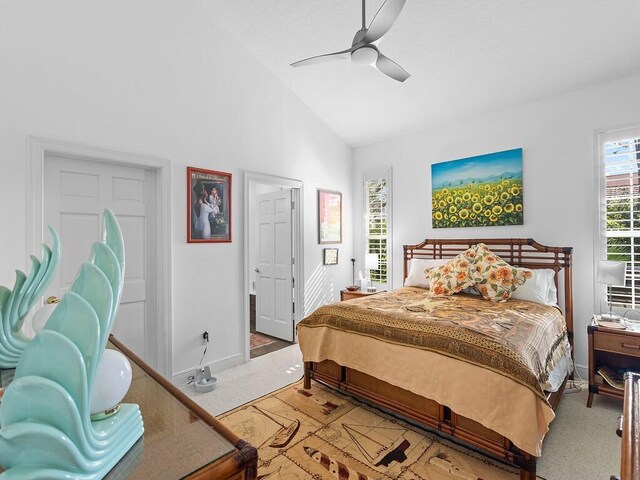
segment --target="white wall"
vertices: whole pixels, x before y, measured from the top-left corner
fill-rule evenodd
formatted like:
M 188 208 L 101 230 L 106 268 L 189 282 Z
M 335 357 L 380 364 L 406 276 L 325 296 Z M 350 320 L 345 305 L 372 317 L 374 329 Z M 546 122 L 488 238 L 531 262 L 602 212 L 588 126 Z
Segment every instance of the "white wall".
M 574 321 L 576 364 L 587 365 L 586 327 L 594 310 L 594 231 L 596 219 L 595 154 L 595 137 L 597 131 L 633 124 L 640 125 L 640 75 L 506 110 L 500 111 L 458 123 L 355 149 L 354 195 L 356 212 L 362 211 L 361 177 L 366 169 L 392 165 L 394 185 L 393 211 L 394 219 L 394 284 L 402 285 L 402 245 L 416 243 L 426 238 L 531 237 L 546 245 L 574 247 Z M 524 191 L 524 226 L 444 229 L 431 229 L 431 191 L 430 164 L 519 147 L 523 147 Z M 356 213 L 354 226 L 356 251 L 362 243 L 362 217 Z
M 223 30 L 216 26 L 214 3 L 203 0 L 108 0 L 51 2 L 46 0 L 0 1 L 0 222 L 4 227 L 0 239 L 0 284 L 13 285 L 13 269 L 27 267 L 25 195 L 39 195 L 26 189 L 27 136 L 33 135 L 158 156 L 171 160 L 173 303 L 173 373 L 194 368 L 201 354 L 200 335 L 205 329 L 211 333 L 210 362 L 242 362 L 243 283 L 243 169 L 303 180 L 305 189 L 305 268 L 308 283 L 322 277 L 318 292 L 306 304 L 337 297 L 336 287 L 350 284 L 350 262 L 328 269 L 321 267 L 321 248 L 316 239 L 316 187 L 343 191 L 345 225 L 351 225 L 352 150 Z M 186 169 L 188 165 L 233 173 L 232 244 L 186 244 Z M 350 258 L 353 241 L 349 228 L 344 231 L 342 258 Z

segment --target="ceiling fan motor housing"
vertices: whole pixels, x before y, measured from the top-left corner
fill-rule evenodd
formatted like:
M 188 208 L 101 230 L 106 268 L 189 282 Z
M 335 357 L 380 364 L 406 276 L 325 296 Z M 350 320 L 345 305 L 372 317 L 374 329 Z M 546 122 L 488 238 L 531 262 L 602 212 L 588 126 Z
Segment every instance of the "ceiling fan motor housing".
M 374 46 L 364 46 L 359 48 L 351 53 L 351 59 L 356 65 L 367 66 L 373 65 L 377 61 L 378 57 L 378 53 Z

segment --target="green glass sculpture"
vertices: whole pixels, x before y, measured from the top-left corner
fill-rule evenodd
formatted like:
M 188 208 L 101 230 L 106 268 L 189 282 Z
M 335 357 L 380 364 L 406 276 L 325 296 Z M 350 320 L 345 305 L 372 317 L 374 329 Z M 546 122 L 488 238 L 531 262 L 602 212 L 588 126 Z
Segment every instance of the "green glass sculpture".
M 71 288 L 53 312 L 46 325 L 26 347 L 18 363 L 13 381 L 6 390 L 0 406 L 0 464 L 5 470 L 0 479 L 38 479 L 59 480 L 80 479 L 87 480 L 103 478 L 142 435 L 144 430 L 139 405 L 122 404 L 114 415 L 92 422 L 90 414 L 90 394 L 115 316 L 124 280 L 124 246 L 120 229 L 114 215 L 106 209 L 103 216 L 104 240 L 94 244 L 90 261 L 83 264 Z
M 12 369 L 16 367 L 24 349 L 31 340 L 22 334 L 22 328 L 25 317 L 32 307 L 40 298 L 52 279 L 59 265 L 61 249 L 58 236 L 54 229 L 49 229 L 53 240 L 52 249 L 43 243 L 43 253 L 41 262 L 36 256 L 31 256 L 32 269 L 28 277 L 20 270 L 16 270 L 16 278 L 13 290 L 0 285 L 0 369 Z

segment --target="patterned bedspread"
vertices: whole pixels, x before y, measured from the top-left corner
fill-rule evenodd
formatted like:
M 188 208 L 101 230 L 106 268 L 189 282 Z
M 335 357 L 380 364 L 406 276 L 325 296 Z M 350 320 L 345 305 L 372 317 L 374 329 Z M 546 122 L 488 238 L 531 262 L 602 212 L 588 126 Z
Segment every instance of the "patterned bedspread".
M 459 294 L 448 297 L 431 297 L 425 289 L 405 287 L 394 291 L 321 307 L 301 322 L 298 328 L 326 327 L 373 337 L 379 340 L 428 350 L 474 364 L 506 376 L 528 387 L 537 395 L 546 401 L 542 385 L 547 381 L 549 374 L 559 359 L 569 354 L 569 344 L 564 319 L 560 311 L 556 308 L 525 301 L 512 300 L 502 303 L 493 303 L 475 295 Z

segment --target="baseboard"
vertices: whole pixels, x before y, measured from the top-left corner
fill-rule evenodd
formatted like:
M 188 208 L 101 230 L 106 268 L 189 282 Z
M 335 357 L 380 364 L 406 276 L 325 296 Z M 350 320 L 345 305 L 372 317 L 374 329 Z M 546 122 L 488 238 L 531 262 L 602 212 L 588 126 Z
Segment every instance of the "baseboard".
M 579 365 L 577 364 L 576 363 L 575 368 L 576 371 L 583 380 L 588 381 L 588 367 L 583 365 Z
M 212 373 L 218 372 L 244 363 L 244 355 L 239 353 L 216 361 L 208 363 L 202 366 L 209 366 Z M 172 383 L 179 388 L 187 385 L 189 381 L 189 377 L 193 376 L 196 368 L 195 366 L 188 369 L 180 371 L 172 376 Z

